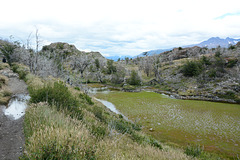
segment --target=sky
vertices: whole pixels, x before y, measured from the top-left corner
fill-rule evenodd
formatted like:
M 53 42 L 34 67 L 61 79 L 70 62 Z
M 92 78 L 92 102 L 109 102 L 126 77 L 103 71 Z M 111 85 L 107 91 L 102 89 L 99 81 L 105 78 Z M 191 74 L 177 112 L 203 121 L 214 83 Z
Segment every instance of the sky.
M 199 43 L 212 37 L 217 37 L 224 38 L 228 37 L 235 38 L 240 38 L 240 0 L 20 0 L 6 0 L 1 2 L 0 17 L 0 39 L 19 40 L 24 45 L 31 33 L 31 45 L 34 49 L 35 31 L 38 29 L 41 46 L 56 42 L 65 42 L 75 45 L 79 50 L 86 51 L 98 51 L 105 56 L 122 56 L 129 55 L 134 56 L 146 51 L 157 49 L 164 49 Z M 10 35 L 15 38 L 10 39 Z

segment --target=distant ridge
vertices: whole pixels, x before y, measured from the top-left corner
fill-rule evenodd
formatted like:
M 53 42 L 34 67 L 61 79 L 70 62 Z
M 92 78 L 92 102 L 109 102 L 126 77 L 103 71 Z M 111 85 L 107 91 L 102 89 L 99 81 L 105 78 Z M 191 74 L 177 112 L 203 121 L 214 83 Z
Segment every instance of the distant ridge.
M 107 59 L 112 59 L 110 60 L 118 61 L 119 57 L 120 59 L 121 60 L 126 60 L 124 59 L 128 57 L 129 58 L 133 58 L 133 56 L 127 55 L 125 56 L 106 56 Z
M 235 39 L 227 37 L 226 39 L 222 39 L 218 37 L 213 37 L 211 38 L 210 38 L 207 40 L 200 43 L 196 45 L 189 45 L 190 47 L 193 46 L 206 47 L 211 48 L 215 48 L 219 46 L 226 48 L 227 48 L 231 45 L 233 45 L 238 44 L 236 43 L 240 41 L 240 39 Z
M 231 45 L 233 45 L 238 44 L 236 43 L 240 41 L 240 39 L 235 39 L 227 37 L 226 39 L 222 39 L 218 37 L 213 37 L 209 38 L 209 39 L 198 44 L 194 44 L 185 46 L 182 46 L 182 48 L 191 47 L 195 46 L 211 48 L 215 48 L 219 46 L 227 48 Z M 140 57 L 149 56 L 151 56 L 157 54 L 163 53 L 163 52 L 172 50 L 174 48 L 170 48 L 168 49 L 160 49 L 147 51 L 140 54 L 132 58 Z

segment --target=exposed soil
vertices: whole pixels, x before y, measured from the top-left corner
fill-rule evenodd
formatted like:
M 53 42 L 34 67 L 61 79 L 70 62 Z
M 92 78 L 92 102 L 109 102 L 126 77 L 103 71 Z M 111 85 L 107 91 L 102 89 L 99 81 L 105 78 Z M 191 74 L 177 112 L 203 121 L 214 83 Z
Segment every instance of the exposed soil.
M 24 139 L 23 127 L 23 123 L 24 117 L 18 118 L 20 119 L 15 120 L 12 118 L 5 115 L 4 114 L 3 109 L 7 107 L 6 106 L 0 105 L 0 159 L 3 160 L 14 160 L 19 159 L 19 156 L 21 156 L 23 150 L 23 146 L 25 142 Z M 12 70 L 6 69 L 5 72 L 9 79 L 8 86 L 11 91 L 13 95 L 23 93 L 27 93 L 27 86 L 23 80 L 19 80 L 18 76 L 10 71 Z

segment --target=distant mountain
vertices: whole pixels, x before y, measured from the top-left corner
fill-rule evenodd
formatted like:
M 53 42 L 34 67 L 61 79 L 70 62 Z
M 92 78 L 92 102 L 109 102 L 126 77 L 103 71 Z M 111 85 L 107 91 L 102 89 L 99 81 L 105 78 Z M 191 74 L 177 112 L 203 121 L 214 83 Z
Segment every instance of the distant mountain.
M 213 37 L 196 45 L 189 45 L 192 46 L 197 46 L 202 47 L 215 48 L 219 46 L 226 48 L 227 48 L 231 45 L 233 45 L 238 44 L 236 43 L 240 41 L 240 39 L 235 39 L 227 37 L 226 39 L 222 39 L 218 37 Z
M 231 45 L 233 45 L 238 44 L 236 43 L 240 41 L 240 39 L 235 39 L 227 37 L 226 39 L 222 39 L 218 37 L 211 37 L 213 38 L 209 38 L 209 39 L 198 44 L 195 44 L 184 46 L 181 47 L 183 48 L 197 46 L 202 47 L 215 48 L 219 46 L 227 48 L 228 47 Z M 132 58 L 140 57 L 149 56 L 162 53 L 166 51 L 169 51 L 173 49 L 174 48 L 169 48 L 171 49 L 160 49 L 147 51 L 140 54 Z
M 116 61 L 120 58 L 122 60 L 123 60 L 127 57 L 129 58 L 133 58 L 133 56 L 131 56 L 127 55 L 127 56 L 109 56 L 105 58 L 110 59 Z
M 152 50 L 145 52 L 144 52 L 139 55 L 132 57 L 134 58 L 147 56 L 151 56 L 157 54 L 163 53 L 163 52 L 172 50 L 173 48 L 169 49 L 162 49 Z

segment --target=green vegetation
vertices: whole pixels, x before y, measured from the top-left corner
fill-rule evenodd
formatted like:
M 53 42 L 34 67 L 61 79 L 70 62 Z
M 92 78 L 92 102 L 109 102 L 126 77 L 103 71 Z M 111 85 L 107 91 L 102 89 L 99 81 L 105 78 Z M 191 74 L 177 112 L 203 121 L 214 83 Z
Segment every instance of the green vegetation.
M 238 60 L 239 59 L 233 58 L 235 59 L 229 59 L 227 64 L 226 67 L 231 68 L 235 66 L 237 64 Z
M 188 61 L 183 65 L 182 70 L 183 75 L 188 77 L 197 76 L 202 72 L 202 67 L 201 63 L 193 61 Z
M 9 78 L 8 80 L 8 77 L 4 76 L 5 75 L 0 75 L 0 105 L 4 105 L 8 104 L 8 103 L 10 99 L 12 94 L 7 86 Z M 0 66 L 0 68 L 9 68 L 9 65 L 7 64 L 1 63 Z
M 237 155 L 240 151 L 239 147 L 240 143 L 239 139 L 240 135 L 239 126 L 238 122 L 240 121 L 239 113 L 240 111 L 239 105 L 233 104 L 218 103 L 201 101 L 182 100 L 172 99 L 156 93 L 146 92 L 131 93 L 127 92 L 111 92 L 108 94 L 97 94 L 97 98 L 108 100 L 114 104 L 122 113 L 133 121 L 138 121 L 138 123 L 144 126 L 143 131 L 146 133 L 151 135 L 155 138 L 166 143 L 175 143 L 182 146 L 187 146 L 189 145 L 194 146 L 199 145 L 204 146 L 204 152 L 206 151 L 211 153 L 215 153 L 224 158 L 228 157 L 230 158 L 237 157 Z M 201 152 L 201 156 L 199 157 L 206 156 L 202 159 L 212 159 L 210 158 L 205 158 L 211 156 Z M 192 148 L 190 152 L 196 152 Z
M 0 50 L 6 58 L 9 65 L 11 66 L 12 62 L 11 55 L 13 54 L 16 47 L 16 45 L 6 42 L 3 46 L 0 47 Z
M 133 85 L 140 85 L 141 83 L 140 77 L 139 77 L 137 72 L 134 70 L 131 72 L 131 75 L 129 79 L 128 80 L 128 84 Z
M 204 56 L 202 56 L 200 62 L 205 65 L 211 65 L 210 59 L 208 57 Z
M 227 48 L 230 50 L 232 50 L 236 48 L 234 45 L 231 45 Z
M 113 60 L 108 60 L 107 63 L 107 68 L 106 73 L 109 74 L 115 73 L 117 71 L 116 66 L 113 65 Z
M 203 151 L 203 150 L 200 145 L 192 146 L 190 146 L 190 145 L 186 147 L 185 152 L 187 155 L 195 157 L 199 157 Z

